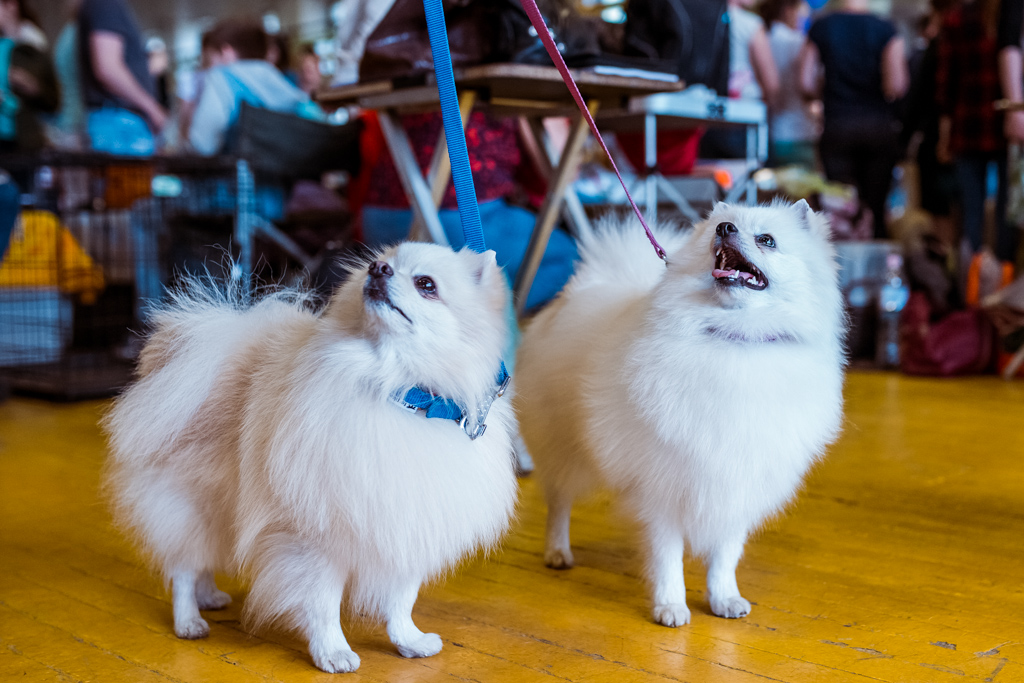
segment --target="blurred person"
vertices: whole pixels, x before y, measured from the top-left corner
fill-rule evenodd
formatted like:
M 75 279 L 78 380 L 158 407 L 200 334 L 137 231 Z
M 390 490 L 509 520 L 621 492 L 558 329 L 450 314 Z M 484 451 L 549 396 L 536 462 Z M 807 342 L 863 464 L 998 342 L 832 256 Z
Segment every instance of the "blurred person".
M 228 19 L 217 24 L 211 31 L 212 48 L 218 64 L 206 74 L 202 91 L 189 127 L 188 138 L 194 150 L 203 155 L 213 155 L 223 152 L 230 142 L 229 136 L 237 120 L 243 103 L 280 112 L 291 112 L 314 118 L 318 109 L 308 96 L 287 80 L 278 68 L 268 61 L 268 37 L 259 22 L 243 19 Z
M 149 71 L 147 57 L 137 20 L 125 0 L 82 0 L 78 13 L 80 66 L 87 113 L 87 128 L 92 148 L 98 151 L 118 154 L 149 155 L 156 150 L 156 138 L 166 125 L 169 115 L 156 99 L 156 84 Z
M 990 166 L 995 165 L 997 179 L 995 215 L 996 257 L 1002 261 L 1012 261 L 1016 253 L 1016 227 L 1006 223 L 1007 189 L 1007 144 L 1004 132 L 1004 116 L 993 106 L 1002 94 L 999 81 L 997 27 L 999 12 L 998 0 L 973 0 L 948 13 L 938 40 L 938 58 L 936 76 L 936 103 L 941 116 L 937 154 L 938 160 L 954 164 L 959 187 L 963 235 L 975 255 L 984 247 L 985 208 Z
M 764 23 L 758 15 L 748 9 L 754 4 L 754 0 L 729 0 L 728 10 L 730 51 L 728 97 L 736 99 L 762 100 L 766 105 L 772 106 L 779 91 L 779 74 L 775 64 Z M 741 158 L 746 156 L 747 137 L 744 129 L 711 128 L 706 132 L 701 142 L 700 156 L 704 158 Z
M 172 89 L 170 73 L 170 59 L 165 42 L 158 37 L 153 37 L 146 41 L 147 63 L 148 70 L 155 83 L 157 100 L 165 110 L 170 110 L 172 97 L 171 91 Z
M 823 100 L 824 124 L 819 146 L 820 157 L 828 179 L 854 185 L 861 201 L 872 213 L 875 239 L 887 238 L 885 209 L 894 167 L 899 158 L 900 126 L 893 104 L 907 92 L 909 80 L 903 40 L 892 23 L 869 12 L 869 0 L 839 0 L 837 10 L 815 20 L 808 33 L 808 38 L 798 58 L 801 91 L 807 99 Z
M 4 36 L 14 39 L 18 43 L 29 45 L 42 52 L 46 52 L 50 46 L 45 33 L 41 30 L 38 18 L 28 5 L 26 0 L 10 0 L 6 4 L 15 5 L 17 9 L 5 10 L 15 12 L 17 17 L 16 21 L 10 23 L 4 30 Z
M 798 57 L 806 38 L 800 27 L 809 14 L 809 8 L 805 0 L 765 0 L 759 8 L 761 16 L 768 29 L 768 40 L 779 75 L 779 90 L 770 112 L 769 129 L 770 142 L 769 165 L 782 166 L 794 164 L 812 168 L 816 165 L 816 147 L 819 134 L 818 124 L 808 111 L 809 107 L 799 88 Z
M 212 31 L 205 31 L 201 37 L 201 48 L 198 67 L 192 76 L 189 86 L 180 90 L 181 100 L 178 119 L 179 129 L 179 134 L 182 139 L 187 139 L 193 116 L 204 89 L 206 77 L 212 68 L 222 65 L 221 52 L 213 46 L 220 41 L 213 35 Z
M 268 50 L 266 56 L 266 60 L 275 66 L 285 77 L 288 81 L 294 85 L 298 85 L 298 75 L 292 67 L 291 50 L 291 41 L 287 34 L 280 32 L 268 34 Z
M 0 80 L 0 152 L 18 152 L 35 151 L 45 146 L 46 140 L 40 114 L 51 114 L 57 111 L 60 103 L 60 92 L 54 68 L 48 56 L 30 44 L 19 42 L 20 28 L 23 24 L 23 4 L 17 0 L 0 0 L 0 71 L 5 75 Z
M 57 146 L 79 148 L 85 133 L 85 112 L 79 63 L 78 28 L 76 17 L 82 0 L 67 0 L 66 7 L 68 19 L 61 30 L 54 46 L 53 61 L 61 92 L 61 106 L 55 122 L 55 127 L 64 138 Z
M 1024 0 L 1002 0 L 998 25 L 998 62 L 1001 91 L 1004 98 L 1018 105 L 1024 105 L 1024 71 L 1022 63 L 1021 37 L 1024 30 Z M 1017 108 L 1006 113 L 1004 124 L 1004 134 L 1009 143 L 1024 144 L 1024 109 Z M 1010 231 L 1004 231 L 1000 236 L 1005 242 L 997 243 L 996 252 L 998 257 L 1005 261 L 1015 261 L 1018 252 L 1020 237 L 1019 233 L 1014 234 Z
M 320 69 L 320 59 L 315 50 L 313 44 L 306 43 L 300 51 L 300 59 L 298 67 L 298 87 L 311 96 L 315 95 L 322 83 L 323 78 Z
M 522 262 L 537 219 L 534 213 L 516 204 L 513 199 L 521 190 L 517 176 L 520 167 L 521 153 L 515 122 L 512 118 L 497 118 L 483 111 L 473 111 L 466 125 L 466 140 L 486 245 L 495 252 L 498 263 L 513 283 Z M 363 177 L 357 179 L 356 186 L 366 187 L 365 196 L 358 197 L 356 203 L 362 206 L 362 229 L 365 243 L 372 248 L 395 244 L 407 238 L 414 217 L 391 157 L 382 152 L 374 165 L 365 161 Z M 554 298 L 571 276 L 577 255 L 575 241 L 564 231 L 555 229 L 552 234 L 526 301 L 527 310 L 533 309 Z M 442 125 L 440 112 L 405 115 L 402 121 L 421 170 L 428 168 Z M 454 187 L 450 180 L 437 215 L 453 248 L 462 248 L 464 240 Z M 379 128 L 370 123 L 363 133 L 367 138 L 379 135 Z M 368 146 L 375 146 L 376 141 L 371 139 Z
M 918 19 L 918 30 L 909 60 L 910 85 L 904 106 L 903 142 L 909 145 L 915 135 L 920 134 L 915 153 L 918 170 L 918 186 L 921 208 L 932 216 L 936 235 L 945 249 L 952 248 L 955 243 L 952 214 L 953 200 L 958 190 L 954 166 L 947 161 L 939 161 L 938 154 L 940 117 L 936 102 L 936 74 L 938 62 L 938 46 L 937 39 L 947 12 L 959 4 L 959 0 L 932 0 L 930 11 Z

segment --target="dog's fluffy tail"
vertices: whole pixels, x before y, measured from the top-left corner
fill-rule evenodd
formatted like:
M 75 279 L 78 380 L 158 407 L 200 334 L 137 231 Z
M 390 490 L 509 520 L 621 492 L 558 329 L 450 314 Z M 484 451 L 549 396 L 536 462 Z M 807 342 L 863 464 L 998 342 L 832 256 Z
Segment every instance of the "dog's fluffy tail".
M 252 297 L 207 275 L 184 277 L 169 295 L 169 301 L 150 308 L 151 333 L 140 356 L 137 382 L 120 397 L 102 422 L 110 437 L 112 456 L 119 461 L 146 461 L 172 448 L 214 389 L 232 358 L 242 356 L 241 352 L 258 340 L 270 321 L 279 320 L 282 307 L 298 314 L 306 307 L 309 295 L 299 290 L 281 290 Z
M 613 215 L 608 215 L 600 219 L 592 231 L 585 231 L 577 237 L 581 260 L 566 290 L 575 291 L 597 285 L 615 284 L 626 289 L 648 291 L 660 281 L 665 271 L 664 264 L 655 251 L 638 220 L 631 215 L 624 218 Z M 661 223 L 651 226 L 655 237 L 670 256 L 687 242 L 689 234 L 667 223 Z

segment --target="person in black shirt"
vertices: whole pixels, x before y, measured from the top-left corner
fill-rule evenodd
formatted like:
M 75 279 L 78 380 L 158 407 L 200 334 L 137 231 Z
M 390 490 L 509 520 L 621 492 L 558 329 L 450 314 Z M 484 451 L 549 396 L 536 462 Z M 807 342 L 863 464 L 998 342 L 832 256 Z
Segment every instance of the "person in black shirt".
M 89 111 L 89 128 L 94 148 L 105 151 L 145 153 L 153 148 L 153 135 L 161 132 L 167 121 L 167 112 L 156 100 L 155 84 L 148 68 L 148 60 L 137 23 L 125 0 L 83 0 L 78 13 L 80 50 L 84 100 Z M 149 128 L 150 140 L 139 140 L 137 147 L 121 150 L 127 136 L 145 137 L 145 123 Z
M 873 212 L 875 238 L 886 238 L 885 207 L 893 170 L 899 155 L 899 124 L 891 104 L 905 94 L 909 79 L 904 53 L 904 44 L 893 23 L 870 14 L 867 0 L 844 0 L 838 10 L 815 21 L 808 34 L 808 40 L 799 57 L 801 88 L 808 99 L 822 98 L 824 108 L 824 127 L 820 143 L 821 158 L 828 179 L 855 185 L 862 202 Z M 824 67 L 824 77 L 819 82 L 820 67 Z

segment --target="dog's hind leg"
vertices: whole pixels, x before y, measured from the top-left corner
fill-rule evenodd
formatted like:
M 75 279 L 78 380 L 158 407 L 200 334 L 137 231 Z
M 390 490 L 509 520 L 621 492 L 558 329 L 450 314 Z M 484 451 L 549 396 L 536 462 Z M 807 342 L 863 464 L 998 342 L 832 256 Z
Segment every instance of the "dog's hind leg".
M 196 599 L 199 610 L 218 610 L 223 609 L 229 605 L 232 601 L 231 596 L 227 593 L 218 589 L 215 582 L 213 571 L 208 570 L 201 573 L 198 578 L 196 584 Z
M 340 611 L 342 596 L 342 583 L 324 576 L 309 584 L 310 593 L 303 598 L 301 625 L 309 640 L 309 651 L 315 665 L 322 670 L 329 673 L 343 673 L 356 671 L 360 664 L 360 658 L 350 647 L 340 626 Z
M 298 629 L 309 643 L 309 652 L 315 665 L 327 673 L 353 672 L 359 668 L 360 659 L 347 642 L 340 623 L 341 607 L 346 576 L 317 549 L 299 542 L 287 533 L 266 533 L 253 545 L 251 563 L 240 557 L 242 566 L 249 564 L 252 575 L 251 587 L 246 602 L 244 619 L 254 627 L 273 621 L 280 620 Z
M 545 487 L 545 491 L 548 509 L 544 558 L 546 566 L 557 569 L 567 569 L 572 567 L 574 563 L 570 542 L 570 525 L 571 511 L 575 496 L 573 491 L 564 485 L 556 485 L 549 482 Z
M 397 584 L 385 605 L 385 614 L 388 636 L 403 657 L 411 658 L 428 657 L 437 654 L 442 648 L 442 640 L 437 634 L 420 632 L 412 620 L 411 613 L 417 597 L 421 582 L 417 580 Z
M 707 578 L 707 585 L 710 607 L 715 615 L 726 618 L 738 618 L 749 614 L 751 607 L 749 602 L 741 596 L 736 582 L 735 571 L 739 560 L 742 555 L 745 539 L 744 535 L 718 544 L 709 555 Z
M 197 589 L 198 572 L 191 570 L 178 570 L 171 573 L 173 604 L 174 630 L 177 637 L 185 639 L 196 639 L 206 637 L 209 633 L 209 624 L 199 615 L 199 606 L 197 600 Z
M 686 604 L 685 583 L 683 568 L 684 539 L 682 533 L 678 528 L 657 521 L 646 523 L 648 550 L 647 573 L 651 588 L 653 603 L 652 617 L 657 623 L 670 627 L 682 626 L 690 622 L 690 611 Z

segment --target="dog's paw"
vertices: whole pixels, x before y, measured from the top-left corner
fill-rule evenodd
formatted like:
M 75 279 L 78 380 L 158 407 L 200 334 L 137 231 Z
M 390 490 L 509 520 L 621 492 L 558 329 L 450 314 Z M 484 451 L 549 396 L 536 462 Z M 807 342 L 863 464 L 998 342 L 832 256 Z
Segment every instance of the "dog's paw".
M 749 614 L 751 609 L 750 602 L 738 595 L 718 599 L 711 597 L 710 600 L 711 611 L 716 615 L 724 618 L 738 618 L 743 617 Z
M 316 667 L 327 673 L 347 673 L 356 671 L 360 665 L 360 659 L 358 655 L 350 649 L 339 649 L 325 655 L 321 655 L 316 653 L 311 653 Z
M 437 634 L 431 633 L 425 633 L 413 641 L 400 644 L 396 643 L 396 647 L 402 656 L 408 658 L 419 658 L 433 656 L 440 652 L 442 648 L 442 640 Z
M 231 596 L 225 592 L 216 589 L 209 593 L 197 596 L 197 602 L 200 610 L 218 610 L 226 608 L 232 601 Z
M 572 552 L 568 549 L 549 549 L 545 551 L 544 559 L 547 567 L 555 569 L 568 569 L 574 567 L 574 558 Z
M 691 614 L 689 609 L 685 603 L 670 603 L 666 604 L 655 605 L 652 611 L 652 616 L 655 622 L 668 627 L 676 627 L 685 625 L 690 623 Z
M 189 619 L 184 619 L 180 621 L 176 620 L 174 629 L 177 637 L 184 639 L 197 639 L 207 637 L 210 631 L 208 623 L 200 617 L 197 616 Z

